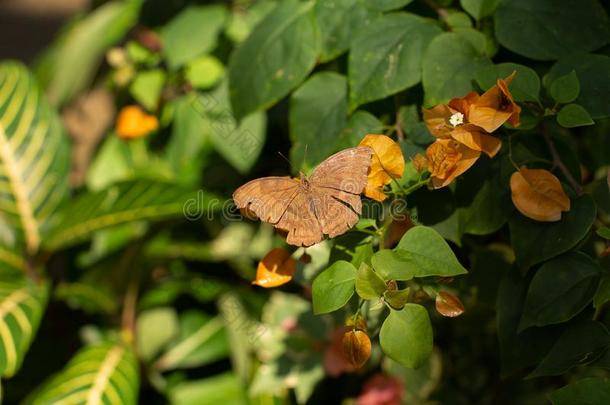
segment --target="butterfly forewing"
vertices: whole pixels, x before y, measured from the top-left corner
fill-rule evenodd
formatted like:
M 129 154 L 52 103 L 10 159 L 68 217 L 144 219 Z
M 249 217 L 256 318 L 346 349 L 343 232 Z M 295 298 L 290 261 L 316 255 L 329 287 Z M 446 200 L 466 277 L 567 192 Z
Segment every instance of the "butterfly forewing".
M 233 198 L 237 207 L 251 211 L 259 218 L 264 221 L 276 225 L 296 195 L 300 187 L 300 181 L 286 176 L 283 177 L 266 177 L 253 180 L 238 188 L 233 194 Z
M 313 206 L 310 193 L 304 190 L 300 190 L 296 195 L 294 199 L 289 205 L 279 221 L 275 226 L 277 228 L 288 232 L 286 239 L 287 243 L 298 246 L 310 246 L 323 240 L 323 233 L 320 223 Z
M 313 173 L 309 178 L 310 183 L 317 186 L 331 188 L 359 195 L 366 185 L 368 172 L 371 164 L 371 159 L 373 151 L 368 147 L 364 146 L 346 149 L 331 156 L 317 166 Z

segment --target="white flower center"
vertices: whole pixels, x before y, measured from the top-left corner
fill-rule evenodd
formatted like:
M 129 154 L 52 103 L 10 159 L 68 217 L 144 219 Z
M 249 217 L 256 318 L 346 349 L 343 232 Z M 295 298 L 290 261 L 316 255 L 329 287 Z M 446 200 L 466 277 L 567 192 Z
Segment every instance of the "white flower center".
M 449 123 L 454 127 L 455 127 L 464 123 L 464 116 L 462 113 L 458 112 L 455 112 L 449 119 Z

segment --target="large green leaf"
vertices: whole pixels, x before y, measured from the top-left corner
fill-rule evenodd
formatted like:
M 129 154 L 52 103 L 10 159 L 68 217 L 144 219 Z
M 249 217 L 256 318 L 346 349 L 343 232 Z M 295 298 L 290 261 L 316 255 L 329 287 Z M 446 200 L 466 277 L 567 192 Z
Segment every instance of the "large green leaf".
M 532 326 L 542 326 L 550 324 L 565 322 L 579 313 L 592 300 L 597 288 L 601 274 L 601 270 L 597 263 L 584 253 L 578 252 L 570 252 L 545 263 L 539 269 L 532 280 L 527 295 L 520 325 L 520 330 Z
M 358 106 L 367 102 L 383 98 L 415 85 L 420 82 L 423 56 L 431 40 L 441 32 L 440 28 L 425 19 L 418 16 L 406 13 L 396 13 L 386 15 L 360 31 L 358 35 L 353 42 L 349 57 L 349 79 L 350 91 L 349 104 L 350 110 L 354 110 Z
M 578 380 L 549 394 L 549 397 L 553 405 L 571 405 L 575 404 L 592 405 L 598 405 L 610 403 L 610 378 L 595 377 L 591 377 Z
M 96 73 L 107 49 L 121 40 L 125 34 L 136 22 L 142 0 L 118 0 L 105 3 L 82 19 L 75 22 L 45 56 L 37 70 L 49 98 L 53 104 L 60 105 L 68 101 L 80 91 L 90 84 Z
M 163 43 L 163 51 L 170 67 L 176 68 L 200 55 L 213 51 L 216 46 L 218 36 L 225 22 L 227 15 L 227 11 L 224 6 L 218 5 L 211 5 L 209 6 L 191 6 L 185 9 L 166 24 L 161 32 L 161 36 Z
M 347 123 L 347 81 L 344 76 L 331 72 L 323 72 L 312 76 L 296 91 L 292 95 L 290 101 L 290 134 L 292 141 L 291 160 L 295 166 L 311 168 L 338 150 L 339 136 Z
M 44 242 L 46 248 L 54 250 L 72 245 L 91 237 L 95 231 L 119 224 L 144 220 L 156 220 L 183 215 L 187 218 L 196 219 L 211 210 L 220 209 L 220 201 L 201 191 L 196 193 L 173 184 L 148 180 L 137 180 L 117 184 L 98 192 L 85 193 L 64 206 L 58 216 L 57 225 Z
M 199 380 L 182 382 L 172 386 L 168 393 L 172 405 L 214 405 L 219 404 L 244 405 L 249 403 L 247 400 L 243 385 L 235 374 L 226 373 Z
M 464 10 L 465 10 L 473 17 L 478 20 L 484 17 L 492 15 L 498 5 L 499 0 L 460 0 L 460 4 Z
M 229 351 L 227 337 L 224 328 L 224 322 L 220 317 L 212 318 L 200 312 L 192 311 L 181 315 L 180 320 L 180 331 L 179 335 L 155 364 L 156 368 L 163 371 L 178 368 L 182 368 L 197 367 L 217 360 L 228 355 Z
M 43 234 L 48 230 L 50 218 L 67 194 L 69 165 L 70 160 L 68 143 L 56 113 L 47 105 L 26 68 L 17 63 L 5 62 L 0 65 L 0 209 L 3 215 L 3 219 L 12 225 L 11 231 L 18 230 L 18 235 L 11 235 L 11 239 L 23 239 L 29 252 L 35 252 L 39 246 Z
M 466 269 L 461 265 L 444 239 L 432 228 L 421 226 L 417 226 L 410 229 L 402 238 L 394 250 L 381 250 L 372 256 L 372 264 L 376 271 L 386 279 L 403 280 L 408 280 L 414 277 L 443 276 L 447 277 L 467 273 Z
M 485 91 L 496 84 L 497 79 L 509 77 L 513 71 L 517 72 L 515 77 L 509 86 L 512 96 L 518 101 L 532 101 L 536 102 L 539 100 L 540 84 L 540 79 L 535 71 L 529 67 L 523 65 L 512 63 L 502 63 L 487 67 L 477 73 L 477 82 Z
M 377 0 L 370 2 L 369 7 L 375 8 L 382 11 L 387 11 L 401 8 L 407 5 L 414 0 Z M 323 1 L 325 0 L 320 0 Z
M 374 21 L 381 14 L 369 6 L 365 0 L 317 0 L 315 8 L 315 12 L 322 42 L 321 61 L 325 62 L 333 59 L 346 51 L 349 47 L 354 35 Z
M 50 379 L 39 391 L 35 392 L 30 400 L 32 405 L 53 404 L 79 404 L 83 403 L 92 404 L 117 404 L 128 405 L 137 403 L 139 380 L 139 371 L 137 361 L 132 349 L 121 343 L 102 342 L 82 348 L 60 372 Z
M 229 65 L 230 91 L 230 98 L 236 118 L 240 120 L 251 112 L 269 107 L 287 94 L 304 79 L 313 68 L 319 54 L 320 40 L 313 10 L 314 2 L 284 1 L 262 20 L 248 37 L 232 54 Z
M 606 96 L 610 91 L 610 75 L 607 74 L 610 69 L 610 56 L 602 55 L 587 54 L 583 55 L 568 56 L 560 60 L 554 64 L 545 80 L 545 84 L 549 87 L 556 79 L 569 73 L 573 70 L 575 71 L 579 82 L 580 91 L 575 101 L 578 104 L 583 106 L 590 114 L 593 119 L 610 117 L 610 99 Z
M 596 0 L 503 0 L 495 13 L 495 27 L 496 37 L 501 45 L 518 54 L 537 60 L 549 60 L 558 59 L 568 54 L 591 51 L 595 50 L 607 44 L 610 37 L 610 21 L 602 5 Z
M 585 237 L 596 217 L 596 208 L 591 196 L 584 195 L 572 201 L 571 210 L 563 214 L 561 221 L 549 223 L 535 221 L 515 212 L 509 222 L 511 237 L 511 243 L 515 251 L 516 259 L 522 268 L 527 268 L 556 256 L 569 250 Z
M 412 368 L 416 368 L 422 365 L 428 359 L 432 352 L 433 344 L 433 331 L 427 311 L 423 306 L 416 304 L 406 304 L 400 311 L 392 310 L 383 323 L 379 335 L 381 347 L 385 354 L 405 367 Z
M 355 267 L 350 263 L 339 259 L 315 278 L 312 287 L 312 296 L 314 313 L 318 314 L 330 312 L 334 311 L 344 306 L 354 294 L 355 282 L 357 271 Z
M 4 247 L 0 245 L 0 376 L 11 377 L 18 371 L 36 332 L 46 305 L 48 290 L 46 283 L 37 284 L 24 276 L 25 264 L 22 259 Z
M 423 61 L 423 85 L 425 93 L 425 105 L 430 106 L 445 102 L 454 97 L 462 97 L 473 89 L 473 80 L 477 77 L 477 72 L 491 65 L 491 61 L 477 50 L 466 39 L 455 33 L 444 33 L 433 39 L 428 48 Z

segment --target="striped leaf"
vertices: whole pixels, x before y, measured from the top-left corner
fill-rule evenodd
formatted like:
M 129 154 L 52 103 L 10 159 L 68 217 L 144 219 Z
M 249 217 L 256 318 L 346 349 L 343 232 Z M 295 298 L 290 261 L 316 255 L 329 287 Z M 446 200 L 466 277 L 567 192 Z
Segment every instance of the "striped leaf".
M 32 341 L 37 329 L 46 304 L 48 291 L 46 283 L 36 284 L 24 276 L 25 265 L 21 258 L 15 255 L 4 247 L 0 245 L 0 376 L 11 377 L 17 372 Z
M 40 244 L 42 233 L 49 227 L 49 219 L 68 192 L 69 146 L 56 113 L 48 106 L 29 73 L 23 65 L 15 62 L 0 63 L 0 210 L 3 221 L 9 223 L 16 232 L 12 239 L 24 240 L 29 252 L 34 253 Z
M 110 404 L 125 405 L 136 404 L 139 385 L 139 377 L 137 360 L 132 350 L 128 347 L 120 343 L 103 342 L 86 347 L 80 350 L 60 372 L 53 377 L 26 402 L 33 405 L 68 404 L 78 404 L 97 405 Z
M 196 193 L 172 184 L 150 180 L 136 180 L 116 184 L 98 192 L 86 193 L 73 200 L 64 207 L 58 216 L 58 224 L 51 234 L 45 240 L 45 246 L 52 250 L 66 247 L 90 238 L 93 232 L 112 226 L 135 221 L 148 220 L 158 220 L 171 217 L 187 216 L 191 213 L 203 213 L 210 209 L 217 209 L 221 207 L 220 200 L 216 200 L 210 195 L 202 192 Z

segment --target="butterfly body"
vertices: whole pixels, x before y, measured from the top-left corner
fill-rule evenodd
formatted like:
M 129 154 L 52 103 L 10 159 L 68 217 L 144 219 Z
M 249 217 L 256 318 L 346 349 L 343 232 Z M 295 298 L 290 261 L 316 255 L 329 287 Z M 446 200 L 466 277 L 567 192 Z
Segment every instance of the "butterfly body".
M 345 232 L 356 223 L 361 212 L 360 194 L 366 184 L 368 171 L 371 165 L 372 149 L 368 147 L 357 147 L 344 150 L 333 155 L 320 164 L 308 178 L 302 172 L 298 179 L 287 177 L 266 177 L 253 180 L 238 188 L 232 195 L 237 207 L 253 213 L 262 220 L 272 224 L 277 228 L 287 232 L 287 243 L 298 246 L 310 246 L 321 241 L 325 234 L 332 238 Z

